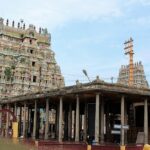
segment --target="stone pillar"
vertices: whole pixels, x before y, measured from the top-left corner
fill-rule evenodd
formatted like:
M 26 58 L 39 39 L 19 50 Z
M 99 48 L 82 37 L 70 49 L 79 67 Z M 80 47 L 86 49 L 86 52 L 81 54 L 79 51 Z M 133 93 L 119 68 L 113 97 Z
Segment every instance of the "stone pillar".
M 29 137 L 29 131 L 28 133 L 29 127 L 29 107 L 26 107 L 26 136 Z
M 75 110 L 73 110 L 72 113 L 72 139 L 76 138 L 75 137 Z
M 110 118 L 109 114 L 111 103 L 109 102 L 107 102 L 106 109 L 106 142 L 110 142 L 111 140 L 111 136 L 110 129 L 111 131 L 110 126 Z
M 62 123 L 63 109 L 63 102 L 62 97 L 60 97 L 59 104 L 59 130 L 58 141 L 61 142 L 62 142 Z
M 76 95 L 76 119 L 75 132 L 75 141 L 78 142 L 79 140 L 79 97 L 80 96 Z
M 35 139 L 36 139 L 36 135 L 37 125 L 37 100 L 35 100 L 34 109 L 34 114 L 33 127 L 33 133 L 32 138 Z
M 100 143 L 103 144 L 104 142 L 104 100 L 102 98 L 101 103 L 101 129 L 100 133 L 101 131 L 100 138 Z
M 17 104 L 15 102 L 14 107 L 14 114 L 16 117 L 17 120 Z
M 59 131 L 59 102 L 56 106 L 56 118 L 55 122 L 56 126 L 56 139 L 58 139 Z
M 84 130 L 83 139 L 86 143 L 87 137 L 87 103 L 85 101 L 84 110 Z
M 72 131 L 71 133 L 72 129 L 72 104 L 70 102 L 69 107 L 68 120 L 68 139 L 71 140 L 71 135 Z
M 64 121 L 64 125 L 63 130 L 64 128 L 64 135 L 63 133 L 64 137 L 63 135 L 64 140 L 67 140 L 68 138 L 68 116 L 69 108 L 67 104 L 64 104 L 64 114 L 63 112 L 64 117 L 63 115 Z
M 47 140 L 48 139 L 49 127 L 49 99 L 47 97 L 46 102 L 46 116 L 45 129 L 45 134 L 44 139 Z
M 54 134 L 53 129 L 54 125 L 52 123 L 50 126 L 50 134 L 51 138 L 54 138 L 53 132 Z M 49 134 L 49 131 L 48 132 Z
M 124 118 L 125 116 L 124 121 L 124 125 L 128 125 L 127 114 L 127 103 L 125 101 L 124 108 Z M 128 142 L 127 137 L 127 130 L 128 129 L 124 130 L 125 138 L 124 142 L 125 140 L 125 144 L 129 143 Z
M 9 125 L 9 113 L 7 111 L 6 116 L 6 124 L 5 137 L 8 137 L 8 133 Z M 7 108 L 9 111 L 10 107 L 9 109 L 9 104 L 7 104 Z
M 31 110 L 32 109 L 28 108 L 28 133 L 30 137 L 31 131 Z
M 98 92 L 96 95 L 95 111 L 95 142 L 98 143 L 99 143 L 99 116 L 100 118 L 99 113 L 99 108 L 100 100 L 100 96 Z
M 124 119 L 125 112 L 125 108 L 124 110 L 125 106 L 125 102 L 124 97 L 123 95 L 121 98 L 121 138 L 120 142 L 122 143 L 120 143 L 122 147 L 123 146 L 125 145 L 125 136 L 123 126 L 124 126 L 124 122 L 125 118 Z
M 144 144 L 148 144 L 148 102 L 146 98 L 144 101 Z
M 21 127 L 22 121 L 22 107 L 20 105 L 19 114 L 20 112 L 19 119 L 19 136 L 22 136 L 22 125 Z
M 23 113 L 24 111 L 23 116 L 23 136 L 25 139 L 26 135 L 26 102 L 24 102 L 24 107 L 23 111 L 24 109 Z
M 0 130 L 2 127 L 2 112 L 0 112 Z M 2 105 L 0 105 L 0 110 L 2 110 Z

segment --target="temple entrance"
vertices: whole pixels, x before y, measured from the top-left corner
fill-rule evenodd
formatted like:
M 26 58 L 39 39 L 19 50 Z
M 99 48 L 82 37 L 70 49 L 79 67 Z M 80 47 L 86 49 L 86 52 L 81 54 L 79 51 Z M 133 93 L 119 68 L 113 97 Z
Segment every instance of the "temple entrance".
M 144 124 L 144 106 L 137 106 L 136 109 L 136 118 L 139 118 L 137 119 L 136 120 L 136 126 L 142 128 L 143 128 Z

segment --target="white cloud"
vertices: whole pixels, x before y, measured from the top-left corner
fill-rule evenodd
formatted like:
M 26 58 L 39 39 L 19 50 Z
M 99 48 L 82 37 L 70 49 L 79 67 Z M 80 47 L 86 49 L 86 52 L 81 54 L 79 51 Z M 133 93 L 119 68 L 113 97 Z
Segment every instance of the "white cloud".
M 140 0 L 140 2 L 144 5 L 150 5 L 150 0 Z
M 138 4 L 139 3 L 143 5 L 150 5 L 150 0 L 127 0 L 127 3 L 130 4 Z
M 105 18 L 120 16 L 121 15 L 121 11 L 118 2 L 118 0 L 88 0 L 84 1 L 78 0 L 43 0 L 45 1 L 39 0 L 31 0 L 33 1 L 26 0 L 24 4 L 21 1 L 17 0 L 10 2 L 9 0 L 9 9 L 4 9 L 6 8 L 8 4 L 7 0 L 0 7 L 1 10 L 6 12 L 1 14 L 5 14 L 6 17 L 7 13 L 9 18 L 10 13 L 12 18 L 17 16 L 19 19 L 19 17 L 24 19 L 30 22 L 32 22 L 36 24 L 40 24 L 45 25 L 50 27 L 48 28 L 54 28 L 57 26 L 61 26 L 66 23 L 73 20 L 80 20 L 87 21 L 100 19 Z
M 130 23 L 136 25 L 137 26 L 138 25 L 139 26 L 150 27 L 150 16 L 145 16 L 147 17 L 143 16 L 145 17 L 140 17 L 132 19 L 129 20 Z

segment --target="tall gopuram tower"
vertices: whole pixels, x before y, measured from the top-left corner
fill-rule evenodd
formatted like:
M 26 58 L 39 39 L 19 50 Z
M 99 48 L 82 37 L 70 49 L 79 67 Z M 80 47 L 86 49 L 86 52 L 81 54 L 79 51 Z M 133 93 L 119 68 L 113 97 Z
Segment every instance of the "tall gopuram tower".
M 125 44 L 125 48 L 124 48 L 126 56 L 128 53 L 129 57 L 129 65 L 122 65 L 120 70 L 119 73 L 118 81 L 116 81 L 120 84 L 123 84 L 129 86 L 133 86 L 141 88 L 148 88 L 149 86 L 147 81 L 146 78 L 144 71 L 144 66 L 143 68 L 142 62 L 140 62 L 134 63 L 133 60 L 133 53 L 134 55 L 133 48 L 133 40 L 131 37 L 129 40 L 124 43 Z
M 0 97 L 12 96 L 34 92 L 39 92 L 45 90 L 58 88 L 64 86 L 64 79 L 61 73 L 60 67 L 57 64 L 55 58 L 55 53 L 51 49 L 51 39 L 50 35 L 47 30 L 40 28 L 38 33 L 36 30 L 35 26 L 30 24 L 27 29 L 22 19 L 16 26 L 14 21 L 10 24 L 8 19 L 5 25 L 3 18 L 0 18 Z
M 149 86 L 147 81 L 146 78 L 144 71 L 144 66 L 143 68 L 142 62 L 137 62 L 133 64 L 133 86 L 141 88 L 148 88 Z M 129 83 L 129 65 L 122 65 L 119 71 L 119 75 L 117 83 L 118 82 L 120 84 L 127 85 L 128 87 Z

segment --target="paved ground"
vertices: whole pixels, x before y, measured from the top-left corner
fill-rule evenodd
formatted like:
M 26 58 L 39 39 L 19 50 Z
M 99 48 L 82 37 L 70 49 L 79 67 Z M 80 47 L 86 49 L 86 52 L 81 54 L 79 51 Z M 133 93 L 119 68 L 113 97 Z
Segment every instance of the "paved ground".
M 50 145 L 48 146 L 40 146 L 39 145 L 38 150 L 87 150 L 87 147 L 83 148 L 79 148 L 78 146 L 66 146 L 60 145 L 62 146 L 58 145 Z
M 56 141 L 49 141 L 51 140 L 47 141 L 43 140 L 37 141 L 35 141 L 31 139 L 29 140 L 21 140 L 19 141 L 25 145 L 27 145 L 31 150 L 31 148 L 35 150 L 87 150 L 87 144 L 85 143 L 80 143 L 70 142 L 66 142 L 60 143 Z
M 66 142 L 60 143 L 56 141 L 44 141 L 46 140 L 35 142 L 35 141 L 30 139 L 30 140 L 19 139 L 16 140 L 12 139 L 0 138 L 0 150 L 87 150 L 87 146 L 86 143 L 80 143 L 70 142 Z M 97 145 L 93 145 L 92 148 L 92 150 L 120 150 L 120 147 L 115 145 L 113 146 L 105 145 L 105 148 L 103 144 L 103 146 Z M 143 150 L 143 146 L 138 146 L 137 148 L 134 144 L 134 146 L 130 146 L 126 147 L 126 150 Z
M 14 140 L 10 139 L 0 138 L 0 150 L 34 150 L 34 147 L 31 147 L 30 145 L 26 145 L 21 143 L 20 144 L 18 140 Z

